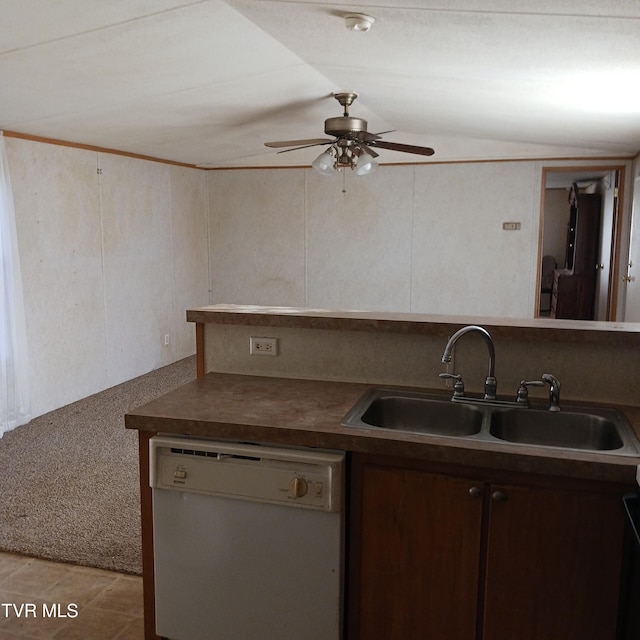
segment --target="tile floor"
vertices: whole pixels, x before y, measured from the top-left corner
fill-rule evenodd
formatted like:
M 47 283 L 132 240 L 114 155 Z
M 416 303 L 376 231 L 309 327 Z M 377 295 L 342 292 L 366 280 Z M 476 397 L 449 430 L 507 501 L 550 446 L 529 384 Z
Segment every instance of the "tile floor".
M 0 640 L 143 640 L 142 578 L 98 569 L 62 564 L 0 552 Z

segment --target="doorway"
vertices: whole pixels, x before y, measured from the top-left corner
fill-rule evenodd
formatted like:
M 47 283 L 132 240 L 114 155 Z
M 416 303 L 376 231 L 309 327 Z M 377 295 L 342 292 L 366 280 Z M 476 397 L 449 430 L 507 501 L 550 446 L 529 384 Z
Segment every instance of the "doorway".
M 624 167 L 583 167 L 543 168 L 542 217 L 539 248 L 539 283 L 536 310 L 536 316 L 595 320 L 604 321 L 616 319 L 616 308 L 618 260 L 620 230 L 620 198 Z M 592 245 L 589 272 L 587 276 L 575 273 L 573 257 L 577 241 L 584 244 L 585 240 Z M 582 231 L 575 226 L 578 193 L 585 211 L 587 205 L 597 209 L 597 221 L 592 222 L 588 231 L 583 223 Z M 567 295 L 590 300 L 585 304 L 563 304 L 558 300 L 566 300 Z M 569 285 L 571 289 L 580 292 L 566 293 Z M 585 239 L 588 232 L 590 240 Z

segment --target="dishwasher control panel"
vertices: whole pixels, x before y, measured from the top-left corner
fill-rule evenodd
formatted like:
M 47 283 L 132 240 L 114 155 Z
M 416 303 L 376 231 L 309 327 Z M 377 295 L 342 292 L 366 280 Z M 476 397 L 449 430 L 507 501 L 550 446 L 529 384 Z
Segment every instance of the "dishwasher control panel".
M 250 445 L 164 436 L 157 436 L 150 439 L 150 484 L 151 488 L 192 492 L 246 500 L 272 503 L 326 511 L 340 511 L 342 504 L 342 494 L 344 453 L 302 449 L 284 449 L 258 445 Z

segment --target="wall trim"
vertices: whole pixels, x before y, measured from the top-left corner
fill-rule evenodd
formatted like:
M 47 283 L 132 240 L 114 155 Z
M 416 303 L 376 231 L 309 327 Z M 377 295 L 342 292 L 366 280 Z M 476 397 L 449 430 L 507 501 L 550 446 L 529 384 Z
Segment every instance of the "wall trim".
M 4 130 L 4 136 L 9 137 L 23 139 L 47 144 L 51 144 L 128 157 L 171 165 L 208 171 L 258 170 L 309 169 L 311 165 L 261 166 L 213 167 L 209 167 L 175 161 L 114 149 L 33 135 L 14 131 Z M 633 156 L 623 154 L 619 156 L 559 157 L 546 157 L 502 158 L 467 160 L 452 160 L 413 162 L 392 162 L 380 163 L 381 166 L 419 166 L 461 164 L 496 163 L 525 162 L 605 162 L 633 160 Z M 636 155 L 634 159 L 638 159 L 640 155 Z
M 196 165 L 148 156 L 119 150 L 55 139 L 38 136 L 12 131 L 4 130 L 3 133 L 5 137 L 22 139 L 42 143 L 81 149 L 102 153 L 105 153 L 171 165 L 197 169 Z

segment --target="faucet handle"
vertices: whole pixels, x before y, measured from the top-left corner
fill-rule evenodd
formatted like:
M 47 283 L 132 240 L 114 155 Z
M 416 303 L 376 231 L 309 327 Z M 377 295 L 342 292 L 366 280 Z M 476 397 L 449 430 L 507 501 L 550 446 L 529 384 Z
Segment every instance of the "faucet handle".
M 439 377 L 443 379 L 451 379 L 455 380 L 453 397 L 464 397 L 464 384 L 461 375 L 445 372 L 439 374 Z
M 519 388 L 518 387 L 516 402 L 524 405 L 529 406 L 528 393 L 528 386 L 544 386 L 544 382 L 540 380 L 535 380 L 531 381 L 521 380 Z

